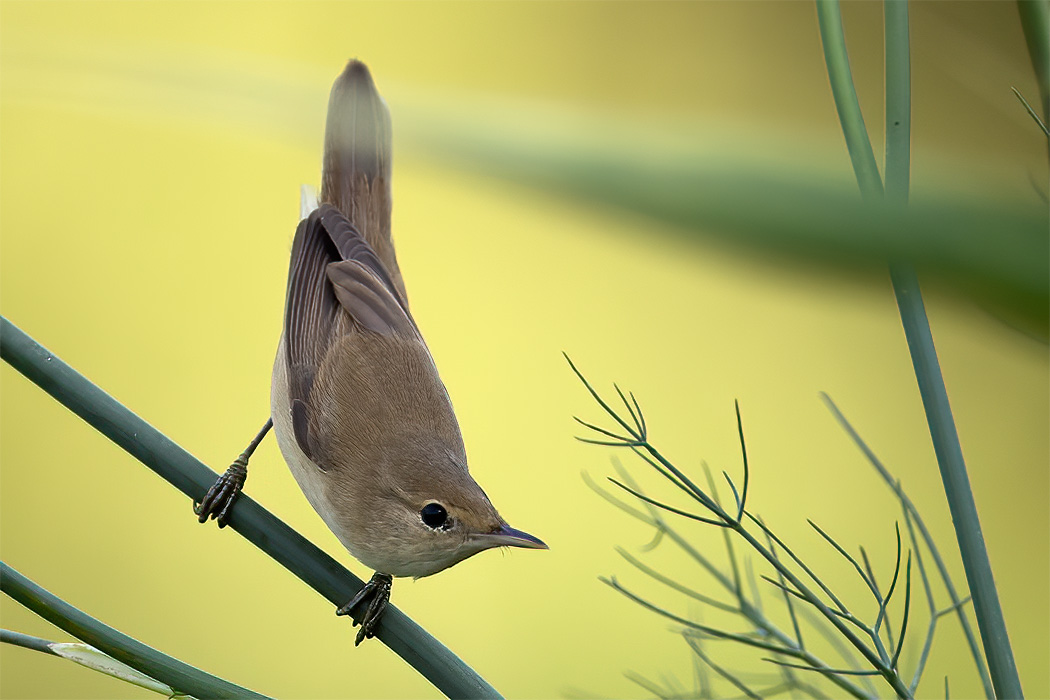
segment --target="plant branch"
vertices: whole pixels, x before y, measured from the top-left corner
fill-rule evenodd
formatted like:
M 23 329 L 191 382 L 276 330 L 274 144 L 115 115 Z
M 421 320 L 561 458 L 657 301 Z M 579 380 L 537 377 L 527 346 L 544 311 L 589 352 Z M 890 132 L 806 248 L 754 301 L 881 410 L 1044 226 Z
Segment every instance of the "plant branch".
M 732 580 L 694 547 L 662 518 L 662 514 L 654 505 L 646 504 L 649 514 L 648 519 L 640 514 L 635 516 L 652 525 L 657 531 L 671 540 L 702 567 L 726 590 L 738 598 L 741 614 L 754 625 L 757 633 L 776 640 L 785 648 L 798 650 L 795 656 L 813 667 L 830 668 L 827 664 L 807 650 L 800 648 L 796 641 L 782 631 L 740 594 L 739 580 Z M 872 697 L 862 689 L 841 676 L 829 675 L 828 679 L 855 698 Z M 640 488 L 615 456 L 612 464 L 624 482 L 640 493 Z M 605 498 L 633 515 L 637 512 L 620 502 L 588 479 L 589 485 Z M 646 602 L 638 600 L 640 604 L 661 614 L 671 615 L 678 622 L 682 619 Z M 705 464 L 705 472 L 710 483 L 711 475 Z M 648 463 L 659 471 L 658 467 L 646 458 Z M 833 637 L 833 646 L 838 640 Z M 717 501 L 717 491 L 713 495 Z M 630 594 L 631 599 L 638 599 Z M 623 591 L 618 584 L 617 589 Z M 865 678 L 864 683 L 870 682 Z
M 962 606 L 965 599 L 959 596 L 941 554 L 917 508 L 897 481 L 832 400 L 826 393 L 821 393 L 821 397 L 833 416 L 847 434 L 851 438 L 886 484 L 891 488 L 917 528 L 932 558 L 955 610 L 983 684 L 986 697 L 990 699 L 995 697 L 988 669 L 969 621 Z
M 721 527 L 726 527 L 725 523 L 693 514 L 662 503 L 642 494 L 610 477 L 608 480 L 615 485 L 633 495 L 643 501 L 661 509 L 687 518 L 708 524 Z
M 199 501 L 218 477 L 216 473 L 78 373 L 3 317 L 0 323 L 0 356 L 13 367 L 95 428 L 193 500 Z M 334 605 L 343 606 L 364 583 L 332 558 L 242 492 L 231 514 L 229 525 Z M 376 636 L 448 697 L 498 697 L 496 690 L 447 648 L 397 608 L 390 604 L 376 630 Z M 196 521 L 186 517 L 187 527 L 196 526 Z
M 749 482 L 749 466 L 745 441 L 744 437 L 739 405 L 739 401 L 734 402 L 737 421 L 738 432 L 740 441 L 744 476 L 743 485 L 736 520 L 741 521 L 746 504 Z
M 641 571 L 658 581 L 679 592 L 714 608 L 731 613 L 739 614 L 741 609 L 722 602 L 698 592 L 664 575 L 640 561 L 622 547 L 617 547 L 616 551 L 626 560 Z
M 723 529 L 723 537 L 733 583 L 733 591 L 742 609 L 745 604 L 751 604 L 744 598 L 742 580 L 733 540 L 732 532 L 728 529 Z M 721 502 L 715 482 L 706 460 L 701 462 L 712 500 L 721 508 Z
M 769 658 L 765 658 L 762 660 L 772 663 L 776 665 L 794 669 L 816 671 L 826 674 L 863 676 L 876 676 L 880 674 L 879 670 L 871 669 L 858 670 L 842 669 L 822 669 L 800 664 L 793 664 Z
M 0 562 L 0 590 L 46 620 L 118 661 L 169 686 L 182 694 L 189 694 L 201 698 L 249 698 L 261 700 L 266 697 L 226 681 L 164 654 L 110 627 L 72 606 L 36 584 L 5 563 Z
M 891 668 L 896 669 L 898 660 L 904 644 L 910 611 L 911 591 L 911 565 L 912 563 L 911 552 L 909 552 L 906 568 L 906 587 L 904 608 L 900 633 L 897 646 L 890 664 Z
M 851 563 L 874 596 L 877 602 L 882 599 L 877 589 L 855 558 L 851 555 L 843 548 L 829 535 L 812 520 L 807 519 L 807 522 L 841 555 Z
M 714 662 L 710 658 L 702 649 L 696 640 L 687 635 L 683 635 L 686 642 L 695 654 L 717 674 L 726 680 L 739 690 L 747 697 L 753 700 L 761 700 L 762 696 L 752 690 L 738 678 L 730 672 Z
M 1046 137 L 1050 137 L 1050 130 L 1048 130 L 1047 126 L 1031 106 L 1029 103 L 1016 88 L 1011 87 L 1012 91 L 1031 117 L 1034 120 Z
M 0 629 L 0 643 L 6 643 L 52 655 L 57 655 L 51 646 L 52 642 L 44 639 L 5 629 Z

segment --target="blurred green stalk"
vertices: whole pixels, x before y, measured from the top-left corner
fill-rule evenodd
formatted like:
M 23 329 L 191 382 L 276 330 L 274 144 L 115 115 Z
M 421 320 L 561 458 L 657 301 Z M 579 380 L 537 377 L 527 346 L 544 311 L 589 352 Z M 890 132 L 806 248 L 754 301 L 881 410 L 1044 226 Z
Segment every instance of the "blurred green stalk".
M 218 477 L 216 473 L 55 356 L 5 318 L 0 318 L 0 357 L 100 432 L 192 499 L 199 501 Z M 242 492 L 231 514 L 229 525 L 336 606 L 344 605 L 363 584 L 361 580 Z M 452 652 L 397 608 L 389 605 L 375 635 L 449 698 L 499 698 L 497 691 Z M 187 509 L 187 523 L 196 523 Z
M 1016 0 L 1022 27 L 1038 86 L 1044 124 L 1050 121 L 1050 3 L 1046 0 Z
M 264 696 L 219 678 L 162 653 L 108 626 L 67 603 L 36 584 L 5 563 L 0 562 L 0 590 L 48 621 L 113 658 L 150 677 L 160 681 L 181 693 L 200 698 L 247 698 L 266 700 Z M 48 647 L 42 648 L 28 643 L 24 645 L 49 653 L 55 653 Z M 15 633 L 8 633 L 4 636 L 15 636 L 24 641 L 34 639 Z
M 907 261 L 921 271 L 927 284 L 933 280 L 972 300 L 1013 327 L 1045 343 L 1050 339 L 1050 247 L 1045 206 L 932 189 L 905 210 L 884 207 L 882 198 L 866 201 L 831 175 L 796 160 L 789 164 L 758 160 L 718 145 L 716 137 L 669 129 L 653 123 L 624 123 L 592 113 L 582 122 L 559 110 L 539 110 L 523 102 L 512 112 L 481 103 L 471 111 L 431 102 L 399 107 L 422 150 L 445 165 L 452 164 L 539 188 L 561 197 L 640 214 L 670 226 L 645 228 L 645 234 L 681 235 L 693 243 L 704 239 L 748 248 L 762 256 L 782 255 L 795 262 L 817 263 L 836 272 L 862 270 L 882 275 L 887 260 Z M 876 171 L 871 186 L 882 187 Z
M 977 513 L 917 277 L 911 266 L 891 262 L 890 274 L 953 521 L 996 696 L 1002 699 L 1023 696 Z M 907 202 L 910 162 L 910 68 L 907 0 L 886 0 L 885 4 L 886 28 L 886 201 L 890 206 L 903 207 Z M 818 18 L 832 90 L 860 189 L 865 198 L 873 201 L 883 196 L 883 188 L 854 87 L 845 44 L 838 0 L 817 0 Z

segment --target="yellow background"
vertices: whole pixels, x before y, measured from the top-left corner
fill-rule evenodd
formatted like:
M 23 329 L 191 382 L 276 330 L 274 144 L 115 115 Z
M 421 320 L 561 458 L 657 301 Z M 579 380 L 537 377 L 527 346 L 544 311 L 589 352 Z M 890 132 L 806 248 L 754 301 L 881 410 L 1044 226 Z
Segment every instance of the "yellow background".
M 587 490 L 579 473 L 611 474 L 607 451 L 575 443 L 572 415 L 599 416 L 559 355 L 565 349 L 603 389 L 616 380 L 640 396 L 658 445 L 694 474 L 701 459 L 737 475 L 740 466 L 731 401 L 741 400 L 752 465 L 751 505 L 867 614 L 873 614 L 851 572 L 804 523 L 811 517 L 850 548 L 865 544 L 885 582 L 892 567 L 895 502 L 816 397 L 828 391 L 918 502 L 962 588 L 964 579 L 893 296 L 886 280 L 780 267 L 716 247 L 674 242 L 658 224 L 450 169 L 398 141 L 398 100 L 419 91 L 552 101 L 619 117 L 687 120 L 714 143 L 747 132 L 811 152 L 846 180 L 852 177 L 827 84 L 811 3 L 4 3 L 0 4 L 0 308 L 5 316 L 217 471 L 236 456 L 267 416 L 270 368 L 281 321 L 288 250 L 297 219 L 299 183 L 316 183 L 328 86 L 350 56 L 365 59 L 395 112 L 395 240 L 414 310 L 458 410 L 474 475 L 509 522 L 547 540 L 552 550 L 485 553 L 431 579 L 395 583 L 393 600 L 509 697 L 645 696 L 621 671 L 692 682 L 689 650 L 667 624 L 596 581 L 608 574 L 681 614 L 698 613 L 686 601 L 629 568 L 612 547 L 640 548 L 651 534 Z M 433 697 L 437 691 L 378 642 L 353 649 L 350 625 L 308 588 L 232 532 L 196 525 L 188 500 L 4 365 L 2 377 L 0 544 L 4 561 L 76 606 L 164 652 L 276 697 Z M 1050 697 L 1047 348 L 1007 329 L 971 305 L 932 287 L 926 301 L 1027 697 Z M 915 187 L 949 171 L 960 189 L 1034 196 L 1030 181 L 1046 184 L 1045 146 L 1008 88 L 1036 95 L 1014 5 L 1004 3 L 920 4 L 913 7 Z M 149 693 L 35 652 L 0 648 L 0 695 L 6 698 L 148 697 Z M 310 509 L 269 439 L 253 461 L 247 493 L 366 578 Z M 849 3 L 844 10 L 854 73 L 876 147 L 881 140 L 881 6 Z M 981 692 L 956 623 L 948 618 L 939 630 L 922 693 L 939 695 L 946 672 L 955 698 Z M 712 583 L 664 542 L 649 561 L 713 594 Z M 3 626 L 56 640 L 65 636 L 4 597 Z M 683 530 L 722 563 L 719 534 L 685 524 Z M 758 663 L 731 646 L 711 643 L 707 649 L 728 666 Z M 904 666 L 911 670 L 926 617 L 920 604 Z M 635 464 L 632 471 L 658 494 L 671 494 Z

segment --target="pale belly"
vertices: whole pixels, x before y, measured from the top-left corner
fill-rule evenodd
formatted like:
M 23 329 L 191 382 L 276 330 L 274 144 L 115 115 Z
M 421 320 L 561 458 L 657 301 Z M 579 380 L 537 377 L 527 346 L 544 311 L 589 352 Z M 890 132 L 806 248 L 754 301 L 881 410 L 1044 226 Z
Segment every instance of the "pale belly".
M 292 473 L 310 504 L 350 553 L 360 560 L 351 538 L 334 515 L 334 511 L 326 495 L 324 472 L 310 460 L 300 447 L 295 437 L 292 424 L 283 335 L 275 361 L 271 386 L 271 414 L 275 435 L 282 454 Z

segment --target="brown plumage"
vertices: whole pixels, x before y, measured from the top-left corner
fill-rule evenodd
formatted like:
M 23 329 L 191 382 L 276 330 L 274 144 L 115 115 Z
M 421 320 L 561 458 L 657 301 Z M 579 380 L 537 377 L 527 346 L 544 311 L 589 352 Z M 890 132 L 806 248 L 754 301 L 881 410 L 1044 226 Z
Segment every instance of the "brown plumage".
M 463 441 L 451 403 L 426 345 L 408 309 L 407 298 L 390 235 L 390 118 L 365 65 L 352 60 L 332 88 L 327 125 L 320 206 L 299 224 L 292 249 L 284 330 L 274 367 L 271 399 L 273 424 L 283 455 L 311 504 L 351 553 L 379 574 L 420 577 L 435 573 L 485 549 L 501 546 L 546 548 L 538 539 L 509 527 L 468 472 Z
M 403 301 L 407 299 L 391 236 L 391 181 L 392 135 L 389 111 L 377 90 L 366 66 L 358 61 L 350 61 L 343 73 L 334 83 L 329 100 L 325 137 L 320 202 L 331 204 L 350 221 L 377 255 L 389 274 Z

